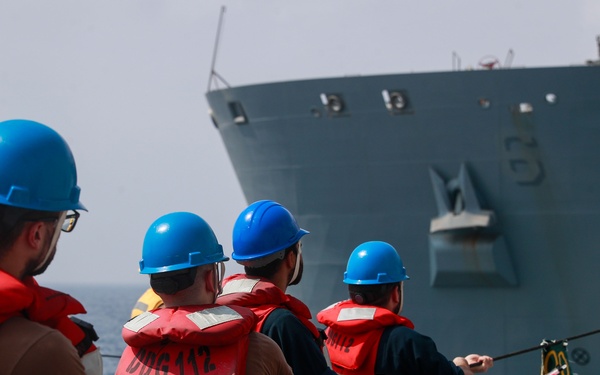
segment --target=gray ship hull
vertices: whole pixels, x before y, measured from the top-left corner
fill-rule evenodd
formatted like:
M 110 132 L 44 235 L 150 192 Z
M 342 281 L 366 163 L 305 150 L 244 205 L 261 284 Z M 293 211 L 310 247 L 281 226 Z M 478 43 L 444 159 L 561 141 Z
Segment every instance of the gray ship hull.
M 207 93 L 213 120 L 224 142 L 248 203 L 269 198 L 288 207 L 311 234 L 303 239 L 304 273 L 302 283 L 288 290 L 308 304 L 313 313 L 348 296 L 342 278 L 348 256 L 355 246 L 367 240 L 384 240 L 396 246 L 411 278 L 405 285 L 405 306 L 402 314 L 413 320 L 418 331 L 434 338 L 440 351 L 450 358 L 475 353 L 497 356 L 540 344 L 542 339 L 560 339 L 600 328 L 599 272 L 600 262 L 600 66 L 449 72 L 336 78 L 264 84 L 216 90 Z M 600 356 L 600 334 L 569 342 L 572 373 L 597 373 Z M 490 374 L 535 374 L 540 372 L 540 352 L 536 351 L 498 361 Z M 401 95 L 402 101 L 394 102 L 393 94 Z

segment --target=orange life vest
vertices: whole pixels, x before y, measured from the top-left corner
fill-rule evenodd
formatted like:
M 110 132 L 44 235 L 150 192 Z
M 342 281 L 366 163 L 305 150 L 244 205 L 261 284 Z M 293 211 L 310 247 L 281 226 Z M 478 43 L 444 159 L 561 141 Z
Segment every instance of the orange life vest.
M 176 308 L 162 308 L 140 314 L 126 323 L 122 331 L 122 336 L 128 347 L 124 350 L 115 375 L 130 374 L 201 374 L 208 373 L 216 375 L 244 374 L 248 347 L 248 336 L 257 319 L 250 309 L 235 306 L 201 305 L 203 306 L 183 306 Z
M 379 341 L 386 327 L 401 325 L 414 329 L 414 325 L 410 320 L 395 314 L 387 309 L 374 306 L 354 304 L 351 300 L 346 300 L 328 307 L 317 314 L 317 320 L 328 327 L 326 333 L 328 337 L 325 343 L 328 350 L 333 370 L 339 374 L 348 374 L 359 375 L 373 374 L 376 362 Z
M 317 328 L 310 320 L 312 316 L 308 307 L 300 300 L 290 295 L 284 293 L 274 284 L 266 278 L 250 276 L 243 274 L 235 274 L 224 279 L 223 284 L 223 292 L 217 299 L 217 303 L 224 304 L 232 304 L 249 308 L 258 316 L 258 322 L 254 330 L 260 332 L 264 323 L 271 312 L 278 308 L 283 308 L 292 312 L 312 334 L 317 342 L 320 343 L 320 334 Z
M 30 320 L 57 330 L 67 337 L 78 350 L 80 356 L 96 350 L 91 338 L 87 336 L 83 329 L 69 318 L 70 315 L 87 313 L 82 304 L 70 295 L 47 288 L 39 286 L 33 277 L 28 277 L 22 281 L 5 272 L 0 270 L 0 324 L 10 318 L 17 316 L 22 316 Z

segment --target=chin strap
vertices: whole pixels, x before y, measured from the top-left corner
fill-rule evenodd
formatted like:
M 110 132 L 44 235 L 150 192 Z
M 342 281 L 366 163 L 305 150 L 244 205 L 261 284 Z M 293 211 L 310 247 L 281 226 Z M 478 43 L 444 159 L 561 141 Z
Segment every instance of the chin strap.
M 61 233 L 62 228 L 62 224 L 66 217 L 67 211 L 62 211 L 60 215 L 57 219 L 57 222 L 50 245 L 46 254 L 42 262 L 40 262 L 34 270 L 34 272 L 39 270 L 46 265 L 46 263 L 51 255 L 55 253 L 54 248 L 55 248 Z
M 297 258 L 293 275 L 288 285 L 290 285 L 295 281 L 298 276 L 300 267 L 301 259 L 302 255 L 301 246 L 298 246 L 298 249 Z

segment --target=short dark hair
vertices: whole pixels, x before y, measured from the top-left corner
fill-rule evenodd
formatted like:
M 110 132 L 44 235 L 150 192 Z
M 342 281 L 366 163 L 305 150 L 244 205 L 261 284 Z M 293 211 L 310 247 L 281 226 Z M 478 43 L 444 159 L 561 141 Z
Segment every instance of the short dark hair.
M 58 218 L 58 212 L 35 210 L 0 204 L 0 256 L 2 256 L 14 243 L 23 230 L 26 221 L 35 221 L 36 219 L 47 218 L 56 215 Z
M 152 289 L 157 293 L 161 293 L 169 295 L 172 295 L 193 285 L 196 277 L 197 272 L 199 267 L 192 267 L 192 268 L 153 274 L 150 275 L 150 284 Z
M 285 249 L 285 252 L 283 258 L 278 258 L 269 263 L 265 265 L 260 267 L 256 267 L 244 266 L 245 273 L 249 276 L 262 277 L 269 279 L 273 277 L 279 270 L 284 260 L 291 251 L 297 254 L 297 242 Z
M 399 281 L 394 283 L 367 285 L 356 285 L 350 284 L 348 287 L 349 295 L 353 302 L 363 305 L 372 305 L 382 307 L 387 303 L 395 287 L 400 285 Z

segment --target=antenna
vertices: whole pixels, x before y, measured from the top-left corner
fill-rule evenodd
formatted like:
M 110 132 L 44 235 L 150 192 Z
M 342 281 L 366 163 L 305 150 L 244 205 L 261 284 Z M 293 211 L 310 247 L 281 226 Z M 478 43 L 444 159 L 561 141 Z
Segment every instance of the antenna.
M 454 51 L 452 53 L 452 64 L 453 70 L 461 70 L 461 59 L 459 55 Z
M 221 6 L 220 16 L 219 19 L 218 26 L 212 60 L 210 72 L 208 83 L 207 91 L 211 91 L 211 84 L 214 79 L 215 85 L 219 85 L 217 79 L 223 81 L 229 88 L 229 85 L 215 70 L 216 59 L 220 36 L 222 25 L 226 8 L 225 6 Z
M 597 35 L 596 39 L 598 51 L 599 59 L 595 60 L 586 60 L 586 64 L 589 65 L 596 65 L 594 66 L 600 65 L 600 35 Z
M 511 49 L 509 49 L 509 50 L 506 57 L 504 65 L 505 68 L 510 68 L 511 66 L 514 55 L 514 51 Z

